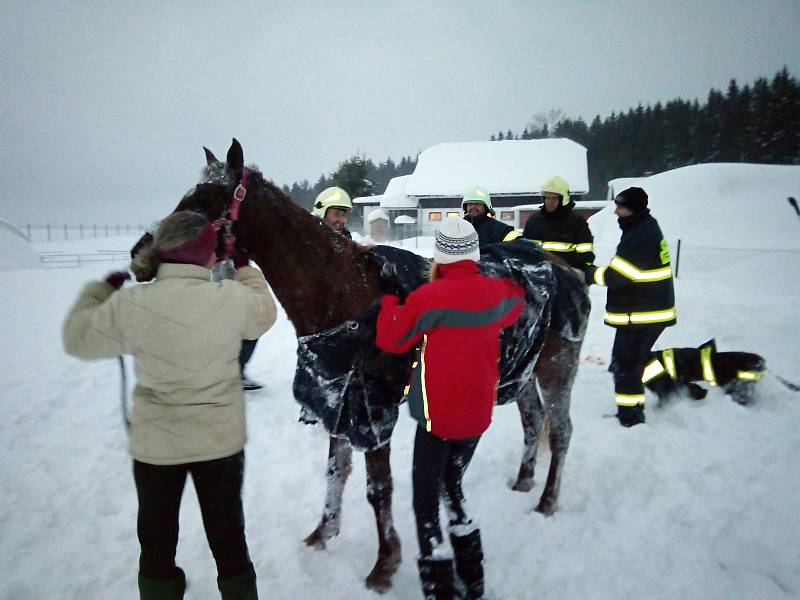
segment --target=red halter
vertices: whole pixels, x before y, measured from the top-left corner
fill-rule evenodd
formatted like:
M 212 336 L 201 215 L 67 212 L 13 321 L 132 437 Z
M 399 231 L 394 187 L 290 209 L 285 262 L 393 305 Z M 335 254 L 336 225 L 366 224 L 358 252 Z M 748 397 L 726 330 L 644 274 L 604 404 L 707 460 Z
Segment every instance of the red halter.
M 246 187 L 248 172 L 248 168 L 243 168 L 242 176 L 240 182 L 235 189 L 233 193 L 233 197 L 230 205 L 223 220 L 225 229 L 223 236 L 225 244 L 224 248 L 225 256 L 221 258 L 228 258 L 234 253 L 235 247 L 235 236 L 232 231 L 234 223 L 238 221 L 240 206 L 244 200 L 247 192 Z

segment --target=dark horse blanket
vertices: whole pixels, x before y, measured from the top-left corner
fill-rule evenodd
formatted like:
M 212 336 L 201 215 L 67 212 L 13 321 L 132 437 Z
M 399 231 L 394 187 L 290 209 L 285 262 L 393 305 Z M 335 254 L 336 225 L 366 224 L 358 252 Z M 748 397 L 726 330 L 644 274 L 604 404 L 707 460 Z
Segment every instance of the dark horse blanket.
M 373 450 L 388 442 L 397 419 L 399 405 L 411 371 L 413 350 L 401 356 L 380 351 L 374 344 L 379 301 L 375 301 L 359 318 L 329 330 L 298 339 L 298 357 L 294 383 L 294 396 L 304 407 L 318 417 L 331 435 L 348 439 L 353 447 L 364 450 Z M 572 341 L 583 340 L 590 303 L 584 286 L 564 268 L 552 263 L 538 246 L 525 239 L 484 247 L 479 265 L 483 273 L 491 276 L 512 278 L 525 289 L 527 306 L 516 324 L 504 332 L 501 342 L 501 377 L 498 393 L 498 404 L 516 402 L 529 379 L 548 330 Z M 386 291 L 404 297 L 426 281 L 430 260 L 404 250 L 388 246 L 376 246 L 369 255 L 380 268 L 381 281 Z

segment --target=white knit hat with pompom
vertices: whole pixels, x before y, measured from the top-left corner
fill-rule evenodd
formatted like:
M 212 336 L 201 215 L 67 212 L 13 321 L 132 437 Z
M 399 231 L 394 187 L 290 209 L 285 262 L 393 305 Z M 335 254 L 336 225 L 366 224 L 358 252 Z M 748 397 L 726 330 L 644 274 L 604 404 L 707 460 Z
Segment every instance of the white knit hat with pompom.
M 480 257 L 479 238 L 472 224 L 461 218 L 449 217 L 441 225 L 435 236 L 435 245 L 433 257 L 434 261 L 440 264 L 447 264 L 465 260 L 478 261 Z

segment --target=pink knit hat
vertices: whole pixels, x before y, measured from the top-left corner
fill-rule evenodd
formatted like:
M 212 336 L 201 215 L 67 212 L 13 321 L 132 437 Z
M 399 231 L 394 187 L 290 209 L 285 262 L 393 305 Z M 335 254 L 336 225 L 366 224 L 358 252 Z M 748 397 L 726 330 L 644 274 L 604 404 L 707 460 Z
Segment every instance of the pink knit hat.
M 217 245 L 217 229 L 214 223 L 208 222 L 196 237 L 188 241 L 177 247 L 166 250 L 159 250 L 158 255 L 161 262 L 168 263 L 191 264 L 205 267 L 209 260 Z

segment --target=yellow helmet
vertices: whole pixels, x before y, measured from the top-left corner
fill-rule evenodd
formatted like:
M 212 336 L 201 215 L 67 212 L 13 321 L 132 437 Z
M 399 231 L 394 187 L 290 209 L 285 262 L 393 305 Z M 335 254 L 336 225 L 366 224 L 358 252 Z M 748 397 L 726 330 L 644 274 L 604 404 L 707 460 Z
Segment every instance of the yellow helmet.
M 325 189 L 318 194 L 313 205 L 312 214 L 320 218 L 324 218 L 327 209 L 333 207 L 341 209 L 350 212 L 353 208 L 352 202 L 348 193 L 342 188 L 333 186 Z
M 479 203 L 484 204 L 487 208 L 487 212 L 491 215 L 495 214 L 492 204 L 489 192 L 484 188 L 480 186 L 472 186 L 464 193 L 462 201 L 462 209 L 465 209 L 466 204 L 471 203 Z
M 570 203 L 569 190 L 569 186 L 568 182 L 559 176 L 554 176 L 542 184 L 540 191 L 542 194 L 547 193 L 558 194 L 562 196 L 561 204 L 565 206 Z

